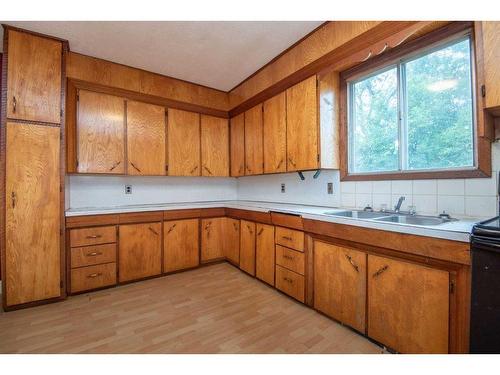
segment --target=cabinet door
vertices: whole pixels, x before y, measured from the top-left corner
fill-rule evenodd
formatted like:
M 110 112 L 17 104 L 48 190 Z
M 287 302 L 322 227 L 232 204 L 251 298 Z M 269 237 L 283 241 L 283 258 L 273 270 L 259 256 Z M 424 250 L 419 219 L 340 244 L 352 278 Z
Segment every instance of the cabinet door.
M 402 353 L 448 353 L 449 319 L 449 272 L 443 271 L 405 262 L 377 256 L 368 255 L 368 336 Z
M 77 139 L 78 154 L 77 163 L 77 171 L 80 173 L 92 173 L 125 174 L 125 103 L 123 98 L 110 95 L 80 90 L 78 96 Z
M 9 30 L 8 35 L 7 104 L 7 118 L 56 123 L 61 123 L 61 82 L 62 48 L 61 42 L 17 31 Z
M 222 218 L 217 218 L 203 219 L 201 223 L 201 261 L 205 262 L 222 259 L 224 256 L 224 228 L 225 218 L 221 217 Z
M 244 113 L 243 113 L 231 119 L 230 126 L 230 153 L 231 175 L 233 177 L 243 176 L 245 173 L 245 140 Z
M 202 176 L 229 176 L 229 132 L 228 121 L 227 119 L 204 115 L 201 115 L 201 130 Z
M 263 122 L 262 103 L 245 112 L 245 175 L 254 175 L 263 174 Z
M 275 258 L 274 225 L 258 224 L 256 226 L 256 277 L 264 281 L 269 284 L 274 286 Z
M 500 60 L 500 22 L 488 21 L 481 22 L 482 26 L 484 65 L 484 81 L 486 85 L 485 108 L 492 108 L 500 106 L 500 68 L 498 63 Z
M 198 113 L 190 112 L 174 109 L 168 109 L 168 174 L 172 176 L 201 176 L 200 159 L 200 116 Z
M 170 272 L 195 267 L 199 265 L 199 219 L 188 219 L 184 220 L 168 221 L 164 222 L 164 243 L 163 272 Z
M 320 311 L 348 325 L 361 332 L 365 333 L 366 318 L 365 314 L 366 306 L 366 267 L 367 257 L 366 253 L 338 246 L 315 241 L 314 246 L 314 307 Z
M 127 101 L 127 157 L 128 161 L 127 170 L 127 174 L 132 175 L 166 175 L 166 151 L 165 153 L 166 142 L 165 109 L 159 106 L 139 102 Z
M 256 236 L 256 226 L 254 222 L 244 221 L 246 220 L 241 220 L 240 231 L 240 269 L 254 276 L 255 276 Z
M 61 215 L 59 190 L 60 180 L 60 129 L 55 127 L 32 125 L 16 123 L 7 123 L 6 146 L 6 166 L 5 257 L 5 265 L 6 273 L 3 278 L 6 291 L 6 302 L 9 306 L 61 296 L 60 283 L 61 279 L 60 260 L 61 253 L 60 242 Z
M 319 168 L 318 125 L 317 94 L 316 83 L 316 76 L 313 76 L 289 88 L 286 92 L 287 110 L 287 171 L 294 171 L 314 169 Z
M 286 172 L 286 93 L 283 92 L 264 102 L 263 144 L 264 152 L 264 173 L 273 173 Z
M 161 256 L 161 223 L 148 223 L 144 224 L 119 225 L 119 281 L 122 282 L 139 279 L 160 274 L 162 265 Z
M 226 218 L 225 229 L 225 257 L 232 263 L 239 266 L 240 254 L 240 221 L 236 219 Z

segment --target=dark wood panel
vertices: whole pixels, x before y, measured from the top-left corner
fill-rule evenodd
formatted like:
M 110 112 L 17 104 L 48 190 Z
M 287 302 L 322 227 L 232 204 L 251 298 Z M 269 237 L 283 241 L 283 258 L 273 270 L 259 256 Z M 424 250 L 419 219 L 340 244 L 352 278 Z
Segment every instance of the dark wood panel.
M 119 214 L 119 224 L 131 223 L 150 222 L 158 221 L 162 221 L 164 216 L 162 211 L 153 211 L 151 212 L 126 213 Z
M 272 223 L 275 225 L 299 230 L 303 230 L 303 226 L 302 217 L 299 215 L 287 214 L 275 212 L 270 212 Z
M 96 215 L 74 216 L 66 217 L 66 228 L 74 228 L 94 226 L 109 225 L 114 225 L 119 223 L 119 214 L 103 214 L 101 215 Z
M 271 217 L 269 212 L 262 212 L 246 210 L 230 208 L 226 208 L 226 215 L 233 218 L 242 219 L 250 221 L 258 222 L 266 224 L 272 224 Z

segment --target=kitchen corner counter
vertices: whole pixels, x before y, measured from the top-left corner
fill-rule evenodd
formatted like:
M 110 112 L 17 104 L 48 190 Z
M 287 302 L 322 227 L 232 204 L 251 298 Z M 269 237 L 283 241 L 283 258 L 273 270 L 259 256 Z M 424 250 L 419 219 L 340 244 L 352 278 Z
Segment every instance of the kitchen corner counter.
M 230 208 L 262 212 L 278 212 L 288 214 L 299 215 L 306 219 L 349 225 L 360 227 L 409 234 L 438 238 L 464 242 L 469 242 L 472 227 L 479 219 L 470 218 L 460 219 L 459 221 L 446 223 L 435 226 L 413 225 L 394 223 L 387 223 L 370 220 L 339 217 L 324 214 L 328 212 L 342 211 L 346 209 L 319 206 L 250 201 L 208 201 L 206 202 L 193 202 L 162 204 L 117 206 L 113 207 L 95 207 L 71 209 L 66 210 L 66 217 L 71 217 L 92 215 L 115 214 L 138 212 L 144 212 L 211 208 Z

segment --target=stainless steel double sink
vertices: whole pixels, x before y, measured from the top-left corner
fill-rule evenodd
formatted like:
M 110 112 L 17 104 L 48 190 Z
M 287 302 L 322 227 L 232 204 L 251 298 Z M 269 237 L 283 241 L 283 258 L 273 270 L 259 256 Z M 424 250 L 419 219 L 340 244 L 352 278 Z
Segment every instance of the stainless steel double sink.
M 453 219 L 431 216 L 415 215 L 396 213 L 355 210 L 347 210 L 343 211 L 328 211 L 323 213 L 327 215 L 358 219 L 366 219 L 381 222 L 395 223 L 413 225 L 432 226 L 441 224 L 452 221 L 457 221 Z

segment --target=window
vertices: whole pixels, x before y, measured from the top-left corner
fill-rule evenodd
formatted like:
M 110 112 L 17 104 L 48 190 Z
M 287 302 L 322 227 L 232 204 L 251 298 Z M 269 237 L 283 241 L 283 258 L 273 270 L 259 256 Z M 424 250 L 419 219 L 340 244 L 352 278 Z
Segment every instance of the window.
M 348 122 L 348 164 L 348 174 L 406 173 L 413 172 L 474 169 L 475 165 L 475 145 L 474 140 L 475 126 L 471 36 L 462 34 L 460 37 L 404 57 L 368 74 L 360 75 L 352 79 L 347 78 Z

